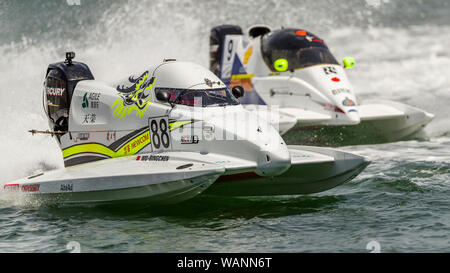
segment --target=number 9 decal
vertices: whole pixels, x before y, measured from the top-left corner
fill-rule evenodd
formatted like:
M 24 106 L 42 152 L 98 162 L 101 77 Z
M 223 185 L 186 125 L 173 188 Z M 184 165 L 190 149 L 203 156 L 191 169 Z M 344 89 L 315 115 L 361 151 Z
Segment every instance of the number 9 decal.
M 228 44 L 228 55 L 227 60 L 230 61 L 232 56 L 233 50 L 233 40 L 230 40 Z
M 170 140 L 171 142 L 170 132 L 168 124 L 168 117 L 166 116 L 164 117 L 156 117 L 149 120 L 150 125 L 151 141 L 153 151 L 163 150 L 170 149 L 171 145 Z

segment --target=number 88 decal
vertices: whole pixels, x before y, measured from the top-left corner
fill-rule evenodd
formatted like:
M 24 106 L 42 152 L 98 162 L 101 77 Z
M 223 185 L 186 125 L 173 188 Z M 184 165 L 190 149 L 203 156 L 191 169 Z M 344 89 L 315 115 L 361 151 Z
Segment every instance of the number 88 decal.
M 151 137 L 152 146 L 154 150 L 167 149 L 170 147 L 170 141 L 169 128 L 167 120 L 167 118 L 156 118 L 150 120 L 150 127 L 152 138 Z

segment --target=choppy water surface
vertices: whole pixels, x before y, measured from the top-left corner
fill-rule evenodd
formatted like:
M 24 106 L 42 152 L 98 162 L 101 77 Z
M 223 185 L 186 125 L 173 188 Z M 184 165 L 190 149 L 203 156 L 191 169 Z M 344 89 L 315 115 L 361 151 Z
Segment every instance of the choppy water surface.
M 107 206 L 74 206 L 54 207 L 32 206 L 0 196 L 0 252 L 66 252 L 68 242 L 78 242 L 82 252 L 252 252 L 367 252 L 366 245 L 371 241 L 378 241 L 382 252 L 450 252 L 450 118 L 450 4 L 444 0 L 420 1 L 379 0 L 354 1 L 228 1 L 226 6 L 220 1 L 80 1 L 80 6 L 69 6 L 66 1 L 1 1 L 0 6 L 0 93 L 1 109 L 0 158 L 1 184 L 37 171 L 62 167 L 62 157 L 53 139 L 42 136 L 30 136 L 25 131 L 32 128 L 47 128 L 41 102 L 41 87 L 47 64 L 61 60 L 65 51 L 75 50 L 78 60 L 88 63 L 96 78 L 109 81 L 163 59 L 173 57 L 208 65 L 208 35 L 211 27 L 223 23 L 235 23 L 245 28 L 258 22 L 274 26 L 305 27 L 326 40 L 338 59 L 351 54 L 357 59 L 357 65 L 349 74 L 360 98 L 380 98 L 396 100 L 421 108 L 436 115 L 435 119 L 426 129 L 429 138 L 386 144 L 345 147 L 341 149 L 365 155 L 373 162 L 362 174 L 352 181 L 324 193 L 307 196 L 257 198 L 223 198 L 201 196 L 180 205 L 150 208 Z

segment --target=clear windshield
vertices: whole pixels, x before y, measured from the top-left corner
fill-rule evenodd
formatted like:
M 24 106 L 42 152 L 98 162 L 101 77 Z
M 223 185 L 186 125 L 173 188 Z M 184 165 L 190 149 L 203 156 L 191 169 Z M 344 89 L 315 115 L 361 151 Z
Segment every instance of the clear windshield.
M 169 101 L 170 103 L 197 107 L 207 107 L 220 106 L 235 105 L 239 104 L 238 100 L 233 96 L 227 88 L 217 89 L 192 90 L 186 89 L 160 88 L 156 88 L 156 92 L 163 90 L 168 91 L 170 96 Z

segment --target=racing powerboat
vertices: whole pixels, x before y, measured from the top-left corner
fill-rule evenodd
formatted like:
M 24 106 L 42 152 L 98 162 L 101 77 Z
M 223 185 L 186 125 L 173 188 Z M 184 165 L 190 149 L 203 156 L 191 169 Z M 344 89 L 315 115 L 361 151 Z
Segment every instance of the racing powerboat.
M 210 69 L 228 86 L 242 85 L 246 92 L 240 101 L 249 110 L 259 109 L 258 105 L 266 105 L 277 108 L 278 114 L 274 119 L 279 126 L 279 131 L 288 144 L 352 145 L 357 144 L 367 144 L 398 141 L 414 134 L 424 127 L 433 119 L 433 115 L 417 108 L 397 102 L 385 100 L 359 101 L 344 69 L 354 67 L 355 61 L 352 57 L 345 57 L 341 66 L 334 57 L 323 40 L 305 29 L 285 28 L 272 31 L 268 26 L 258 25 L 248 29 L 248 40 L 245 40 L 241 27 L 233 25 L 223 25 L 212 28 L 210 39 Z
M 209 70 L 199 65 L 170 59 L 112 84 L 95 80 L 87 64 L 73 61 L 74 52 L 67 52 L 65 61 L 49 65 L 44 83 L 43 102 L 51 130 L 30 132 L 53 135 L 62 151 L 65 168 L 35 174 L 4 185 L 3 190 L 8 193 L 18 193 L 32 200 L 62 203 L 123 202 L 176 203 L 193 197 L 203 192 L 218 195 L 241 196 L 305 194 L 325 191 L 353 178 L 361 172 L 369 163 L 364 157 L 332 149 L 312 147 L 287 146 L 277 131 L 264 119 L 244 109 L 236 99 L 244 94 L 243 87 L 237 86 L 231 90 Z

